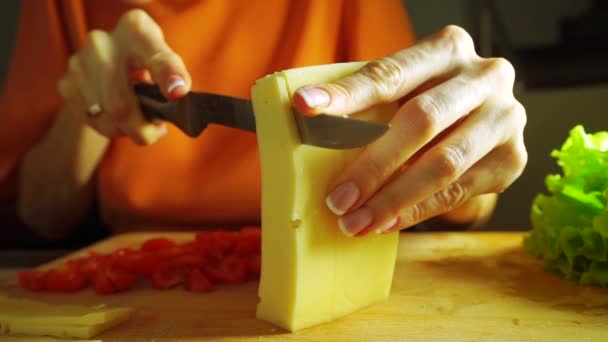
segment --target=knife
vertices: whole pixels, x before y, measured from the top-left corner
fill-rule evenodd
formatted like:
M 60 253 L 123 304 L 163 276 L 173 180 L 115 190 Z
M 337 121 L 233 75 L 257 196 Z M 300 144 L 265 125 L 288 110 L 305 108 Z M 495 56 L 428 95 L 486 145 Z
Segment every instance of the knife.
M 189 136 L 197 138 L 209 124 L 217 124 L 240 129 L 252 132 L 256 132 L 254 112 L 251 101 L 244 99 L 209 93 L 191 92 L 178 100 L 170 101 L 164 98 L 159 88 L 155 85 L 140 84 L 134 87 L 143 114 L 150 120 L 158 119 L 171 122 Z M 347 149 L 365 146 L 378 138 L 389 128 L 389 124 L 323 114 L 309 117 L 292 108 L 294 117 L 302 143 L 319 147 L 335 149 Z

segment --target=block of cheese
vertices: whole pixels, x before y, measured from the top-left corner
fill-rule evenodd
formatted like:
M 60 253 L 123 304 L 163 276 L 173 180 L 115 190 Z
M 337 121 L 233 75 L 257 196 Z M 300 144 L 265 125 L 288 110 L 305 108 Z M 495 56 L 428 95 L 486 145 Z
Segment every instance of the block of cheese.
M 345 63 L 299 68 L 276 73 L 258 80 L 252 89 L 252 96 L 261 158 L 262 180 L 262 268 L 259 289 L 260 301 L 257 308 L 257 317 L 291 331 L 330 321 L 367 306 L 386 300 L 389 294 L 396 258 L 398 234 L 379 235 L 371 234 L 362 238 L 347 238 L 339 229 L 336 216 L 324 204 L 330 181 L 351 162 L 361 149 L 333 150 L 301 144 L 291 110 L 292 94 L 301 86 L 334 80 L 352 73 L 362 67 L 364 63 Z M 354 116 L 367 120 L 388 121 L 396 111 L 396 103 L 374 107 Z
M 43 336 L 89 338 L 125 321 L 131 316 L 132 308 L 119 308 L 93 307 L 66 305 L 55 305 L 28 299 L 4 297 L 0 295 L 0 335 L 17 334 L 33 336 Z

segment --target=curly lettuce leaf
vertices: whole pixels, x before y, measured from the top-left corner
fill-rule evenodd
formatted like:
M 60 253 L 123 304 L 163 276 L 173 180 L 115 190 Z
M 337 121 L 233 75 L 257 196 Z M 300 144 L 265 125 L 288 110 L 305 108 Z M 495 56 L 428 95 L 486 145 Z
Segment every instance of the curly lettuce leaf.
M 557 161 L 562 170 L 562 174 L 551 174 L 546 177 L 545 182 L 549 194 L 538 194 L 533 201 L 530 216 L 533 229 L 523 242 L 528 253 L 544 260 L 547 269 L 562 275 L 567 279 L 583 284 L 593 284 L 608 288 L 608 190 L 608 132 L 602 132 L 587 134 L 582 126 L 578 125 L 570 131 L 570 135 L 559 150 L 554 150 L 551 154 Z

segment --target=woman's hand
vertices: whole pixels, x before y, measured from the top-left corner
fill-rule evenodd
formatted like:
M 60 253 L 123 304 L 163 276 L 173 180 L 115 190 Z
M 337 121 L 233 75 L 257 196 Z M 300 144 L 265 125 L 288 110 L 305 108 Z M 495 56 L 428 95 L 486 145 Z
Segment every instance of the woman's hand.
M 515 74 L 512 65 L 503 58 L 481 58 L 475 52 L 472 39 L 462 28 L 450 26 L 412 47 L 368 64 L 355 74 L 330 83 L 304 87 L 296 92 L 294 101 L 299 110 L 308 114 L 325 113 L 339 115 L 353 113 L 376 104 L 401 100 L 405 101 L 391 121 L 391 127 L 386 134 L 365 148 L 359 156 L 332 184 L 327 199 L 328 207 L 340 217 L 340 226 L 346 235 L 363 235 L 373 231 L 384 233 L 408 227 L 433 217 L 447 213 L 482 194 L 499 193 L 508 187 L 522 172 L 527 160 L 523 137 L 526 115 L 523 106 L 514 98 L 513 87 Z
M 131 86 L 133 82 L 153 82 L 159 85 L 166 98 L 178 98 L 190 91 L 191 79 L 181 58 L 166 44 L 161 28 L 143 10 L 132 10 L 123 14 L 113 32 L 95 30 L 90 32 L 84 48 L 70 58 L 68 70 L 58 84 L 59 91 L 65 101 L 65 109 L 81 118 L 85 117 L 86 123 L 103 135 L 110 138 L 125 134 L 138 144 L 150 144 L 155 142 L 166 133 L 166 125 L 158 123 L 153 123 L 145 119 L 139 109 L 136 98 Z

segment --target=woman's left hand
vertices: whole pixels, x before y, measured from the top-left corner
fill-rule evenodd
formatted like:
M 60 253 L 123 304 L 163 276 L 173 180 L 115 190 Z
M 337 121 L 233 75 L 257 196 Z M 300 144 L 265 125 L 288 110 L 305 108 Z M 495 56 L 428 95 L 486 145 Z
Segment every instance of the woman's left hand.
M 295 92 L 294 101 L 298 110 L 310 115 L 321 113 L 340 115 L 354 113 L 376 104 L 405 100 L 391 121 L 391 128 L 380 138 L 365 148 L 359 156 L 331 185 L 327 200 L 328 207 L 339 216 L 340 227 L 347 236 L 364 235 L 372 231 L 384 233 L 408 227 L 457 208 L 477 195 L 502 192 L 516 180 L 522 172 L 527 161 L 527 153 L 524 145 L 523 132 L 526 121 L 525 109 L 513 96 L 515 72 L 511 64 L 503 58 L 482 58 L 476 54 L 471 37 L 460 27 L 448 26 L 436 34 L 390 56 L 369 63 L 358 72 L 334 82 L 304 87 Z

